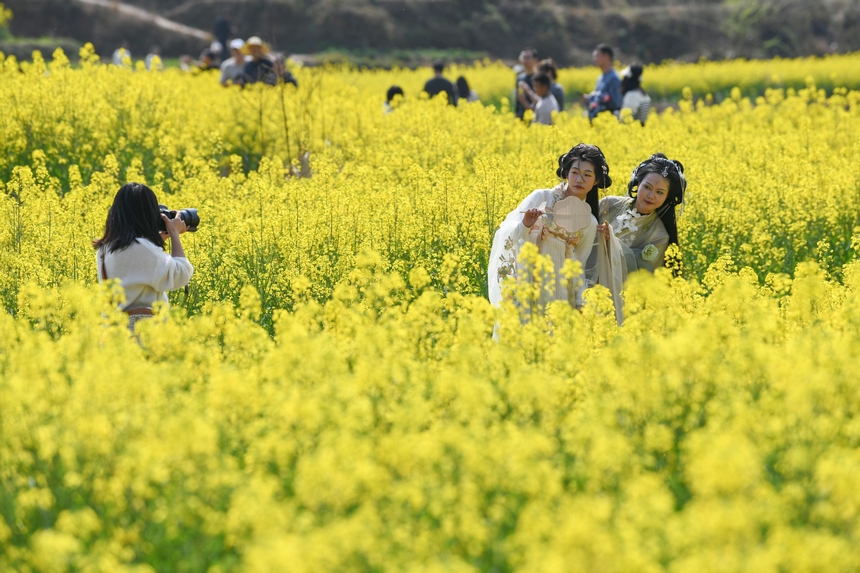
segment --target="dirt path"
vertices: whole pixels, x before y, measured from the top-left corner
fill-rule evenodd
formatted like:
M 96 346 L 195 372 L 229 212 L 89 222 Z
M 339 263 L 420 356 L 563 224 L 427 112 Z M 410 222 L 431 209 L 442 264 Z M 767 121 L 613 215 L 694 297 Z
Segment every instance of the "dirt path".
M 114 0 L 75 0 L 78 2 L 84 4 L 97 6 L 117 11 L 125 15 L 130 16 L 139 20 L 152 23 L 159 27 L 179 34 L 196 37 L 211 42 L 212 34 L 199 29 L 181 24 L 163 17 L 159 15 L 137 7 Z

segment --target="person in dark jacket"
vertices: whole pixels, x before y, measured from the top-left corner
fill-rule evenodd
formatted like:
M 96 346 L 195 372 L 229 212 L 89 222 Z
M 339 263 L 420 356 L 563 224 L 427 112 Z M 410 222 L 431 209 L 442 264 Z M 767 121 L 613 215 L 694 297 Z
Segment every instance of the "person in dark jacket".
M 453 84 L 442 75 L 444 71 L 445 66 L 443 62 L 437 62 L 433 65 L 434 77 L 427 81 L 423 89 L 431 99 L 440 93 L 445 92 L 448 97 L 449 105 L 457 106 L 457 91 Z
M 270 49 L 268 44 L 262 41 L 260 37 L 253 36 L 245 42 L 242 52 L 251 57 L 250 61 L 246 63 L 244 71 L 244 83 L 249 84 L 261 82 L 270 85 L 275 85 L 278 79 L 274 62 L 269 56 Z

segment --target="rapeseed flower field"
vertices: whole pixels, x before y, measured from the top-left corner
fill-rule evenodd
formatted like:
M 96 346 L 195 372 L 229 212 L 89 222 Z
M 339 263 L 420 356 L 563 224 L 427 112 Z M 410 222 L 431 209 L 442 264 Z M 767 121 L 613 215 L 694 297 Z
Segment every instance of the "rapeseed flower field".
M 516 123 L 506 106 L 460 105 L 419 99 L 422 72 L 297 68 L 298 88 L 223 90 L 211 76 L 104 67 L 87 47 L 75 68 L 62 55 L 2 66 L 0 285 L 0 569 L 23 571 L 493 571 L 848 572 L 860 569 L 857 472 L 860 468 L 860 309 L 860 171 L 860 92 L 852 91 L 857 55 L 811 60 L 665 65 L 666 75 L 645 88 L 682 94 L 677 108 L 651 117 L 646 126 L 599 116 L 593 126 L 575 113 L 558 115 L 555 127 Z M 607 291 L 590 289 L 582 313 L 558 302 L 539 315 L 508 303 L 498 310 L 485 300 L 487 256 L 497 223 L 533 189 L 552 186 L 557 156 L 582 140 L 602 147 L 616 183 L 606 193 L 622 194 L 630 170 L 656 150 L 683 161 L 690 184 L 674 269 L 632 278 L 625 292 L 625 326 L 617 327 Z M 112 197 L 125 181 L 144 181 L 172 208 L 198 207 L 201 230 L 182 239 L 196 271 L 188 293 L 176 292 L 155 319 L 138 323 L 139 341 L 129 337 L 116 284 L 98 286 L 91 240 L 100 235 Z M 511 73 L 487 62 L 459 70 L 488 101 L 511 85 Z M 382 114 L 382 94 L 396 82 L 408 96 L 391 114 Z M 541 286 L 528 275 L 515 285 L 520 301 L 538 300 Z M 538 277 L 542 262 L 526 248 L 523 263 Z M 738 80 L 719 104 L 706 95 L 727 90 L 723 73 Z M 803 86 L 777 86 L 776 73 Z

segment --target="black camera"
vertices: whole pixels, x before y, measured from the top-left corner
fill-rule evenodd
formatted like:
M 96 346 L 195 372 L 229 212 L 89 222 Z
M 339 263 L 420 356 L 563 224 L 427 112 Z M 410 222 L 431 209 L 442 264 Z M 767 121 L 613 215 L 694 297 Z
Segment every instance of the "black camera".
M 200 221 L 197 209 L 190 208 L 179 210 L 170 210 L 164 205 L 158 205 L 160 212 L 166 215 L 168 219 L 173 219 L 178 215 L 185 223 L 189 232 L 196 232 Z M 166 233 L 167 231 L 165 223 L 163 219 L 159 218 L 159 230 Z

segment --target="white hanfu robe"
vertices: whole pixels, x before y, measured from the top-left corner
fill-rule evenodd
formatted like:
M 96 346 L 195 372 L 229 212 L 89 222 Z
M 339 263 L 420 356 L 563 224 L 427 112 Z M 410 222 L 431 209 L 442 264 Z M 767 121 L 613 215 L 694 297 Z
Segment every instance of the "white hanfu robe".
M 503 221 L 495 235 L 488 265 L 488 292 L 490 303 L 499 305 L 503 296 L 501 285 L 504 278 L 515 275 L 523 269 L 517 262 L 520 251 L 526 240 L 535 243 L 541 254 L 550 256 L 554 264 L 555 276 L 554 293 L 545 293 L 540 300 L 544 303 L 554 300 L 566 300 L 576 307 L 582 305 L 582 294 L 587 286 L 585 273 L 581 273 L 576 285 L 563 285 L 561 271 L 566 259 L 578 260 L 584 270 L 593 248 L 596 234 L 597 220 L 591 213 L 588 204 L 573 196 L 563 197 L 567 185 L 563 183 L 552 189 L 540 189 L 533 192 Z M 540 217 L 530 230 L 522 222 L 525 210 L 540 208 L 547 214 Z M 567 228 L 563 225 L 571 225 L 578 228 Z

